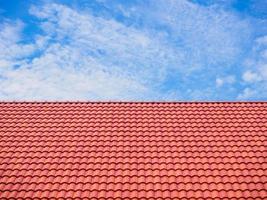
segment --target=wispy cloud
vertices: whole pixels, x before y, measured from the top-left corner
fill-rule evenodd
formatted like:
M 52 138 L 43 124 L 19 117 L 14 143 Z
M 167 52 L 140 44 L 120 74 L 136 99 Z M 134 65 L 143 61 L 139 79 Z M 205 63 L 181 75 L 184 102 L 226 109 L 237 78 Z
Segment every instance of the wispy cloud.
M 216 86 L 218 87 L 222 87 L 224 85 L 229 84 L 233 84 L 235 81 L 235 77 L 232 75 L 231 75 L 224 77 L 220 77 L 216 78 Z
M 242 78 L 243 78 L 245 85 L 245 87 L 243 91 L 238 97 L 240 99 L 266 99 L 267 97 L 267 35 L 260 37 L 256 39 L 254 45 L 253 50 L 250 56 L 246 61 L 244 65 L 245 66 Z
M 153 86 L 157 84 L 152 82 L 161 79 L 161 72 L 168 64 L 176 59 L 170 49 L 161 42 L 160 38 L 154 37 L 152 38 L 147 34 L 130 27 L 127 27 L 113 20 L 108 20 L 101 18 L 95 17 L 89 14 L 81 14 L 74 10 L 65 6 L 55 4 L 51 4 L 40 8 L 34 7 L 30 10 L 32 14 L 40 19 L 40 26 L 44 32 L 35 43 L 29 46 L 35 46 L 39 45 L 43 49 L 39 55 L 33 58 L 28 62 L 20 65 L 18 69 L 5 71 L 2 75 L 6 78 L 1 81 L 2 90 L 2 94 L 5 98 L 48 99 L 124 99 L 147 98 L 153 91 Z M 18 40 L 14 40 L 15 45 L 22 48 L 21 44 L 17 44 Z M 14 31 L 14 35 L 19 35 L 19 31 Z M 13 55 L 19 55 L 15 51 Z
M 5 21 L 1 24 L 0 25 L 0 47 L 1 51 L 0 56 L 0 61 L 2 64 L 17 61 L 21 58 L 24 58 L 31 54 L 34 50 L 34 48 L 32 45 L 28 45 L 21 43 L 21 33 L 24 27 L 24 23 L 19 20 L 15 22 Z
M 100 6 L 97 11 L 89 7 L 85 9 L 56 3 L 43 4 L 32 6 L 29 12 L 36 27 L 39 31 L 34 34 L 31 41 L 23 41 L 24 31 L 27 27 L 27 23 L 20 20 L 13 22 L 7 20 L 1 24 L 0 39 L 0 48 L 4 50 L 0 52 L 0 98 L 11 100 L 18 99 L 33 100 L 178 100 L 204 99 L 208 100 L 221 99 L 252 98 L 259 93 L 250 91 L 255 89 L 257 84 L 266 85 L 265 64 L 264 36 L 252 43 L 253 25 L 248 19 L 243 19 L 236 14 L 214 5 L 204 6 L 189 1 L 159 0 L 155 5 L 152 0 L 144 1 L 136 1 L 128 4 L 118 0 L 111 2 L 103 1 L 94 1 Z M 248 53 L 250 46 L 254 49 L 249 58 L 243 61 Z M 257 63 L 257 67 L 253 68 L 248 64 L 244 67 L 245 63 Z

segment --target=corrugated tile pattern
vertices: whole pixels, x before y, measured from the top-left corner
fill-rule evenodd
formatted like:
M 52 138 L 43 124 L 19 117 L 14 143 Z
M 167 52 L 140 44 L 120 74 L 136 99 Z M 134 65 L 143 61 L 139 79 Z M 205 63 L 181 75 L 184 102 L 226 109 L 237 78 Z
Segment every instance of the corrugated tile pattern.
M 0 199 L 42 198 L 69 199 L 75 198 L 88 199 L 267 199 L 267 164 L 266 160 L 267 110 L 267 102 L 205 103 L 99 103 L 68 102 L 62 103 L 14 103 L 2 102 L 0 106 Z

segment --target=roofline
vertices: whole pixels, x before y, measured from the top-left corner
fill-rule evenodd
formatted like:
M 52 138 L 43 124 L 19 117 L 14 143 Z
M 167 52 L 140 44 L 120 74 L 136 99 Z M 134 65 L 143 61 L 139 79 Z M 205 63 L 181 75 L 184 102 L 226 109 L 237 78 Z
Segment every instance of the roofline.
M 0 103 L 38 103 L 96 103 L 94 104 L 101 103 L 267 103 L 267 99 L 266 101 L 254 101 L 256 100 L 250 101 L 66 101 L 68 100 L 60 101 L 26 101 L 28 100 L 23 101 L 19 101 L 13 100 L 15 101 L 0 101 Z

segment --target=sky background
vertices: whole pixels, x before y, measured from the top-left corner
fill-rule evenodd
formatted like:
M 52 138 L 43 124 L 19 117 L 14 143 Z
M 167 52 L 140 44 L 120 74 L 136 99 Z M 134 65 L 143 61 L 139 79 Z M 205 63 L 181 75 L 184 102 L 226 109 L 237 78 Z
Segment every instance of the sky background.
M 43 0 L 38 1 L 0 0 L 0 100 L 76 100 L 155 101 L 231 101 L 254 100 L 267 100 L 267 0 L 90 0 Z

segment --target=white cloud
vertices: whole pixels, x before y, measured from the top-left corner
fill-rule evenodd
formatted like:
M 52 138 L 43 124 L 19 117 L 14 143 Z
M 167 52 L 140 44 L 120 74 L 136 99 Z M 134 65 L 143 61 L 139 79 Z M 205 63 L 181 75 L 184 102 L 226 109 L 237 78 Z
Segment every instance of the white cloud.
M 4 22 L 4 23 L 0 25 L 0 45 L 1 51 L 0 58 L 11 59 L 15 59 L 27 56 L 33 52 L 35 47 L 30 44 L 26 44 L 20 43 L 21 37 L 21 33 L 24 27 L 24 24 L 20 21 L 18 21 L 14 23 L 8 22 Z
M 173 0 L 160 0 L 154 5 L 158 8 L 152 11 L 151 15 L 160 23 L 170 29 L 172 40 L 180 45 L 184 54 L 186 67 L 199 68 L 219 67 L 219 65 L 224 69 L 232 65 L 243 50 L 242 46 L 249 37 L 250 35 L 250 26 L 247 22 L 228 12 L 221 10 L 216 7 L 203 7 L 185 0 L 181 0 L 177 1 Z
M 256 73 L 251 71 L 246 71 L 243 75 L 243 80 L 247 82 L 256 82 L 261 80 L 261 76 L 260 78 L 259 74 Z
M 257 39 L 256 42 L 260 45 L 267 45 L 267 35 L 265 36 L 263 36 Z
M 262 99 L 267 98 L 267 58 L 266 54 L 267 48 L 267 36 L 263 36 L 261 37 L 256 39 L 254 44 L 253 51 L 251 56 L 246 63 L 245 71 L 243 73 L 242 77 L 247 86 L 244 90 L 239 96 L 239 98 L 244 99 L 249 99 L 258 98 Z
M 216 85 L 217 87 L 221 87 L 224 83 L 224 81 L 220 78 L 216 78 Z
M 0 61 L 0 68 L 5 68 L 15 65 L 13 63 L 7 60 L 3 59 L 1 60 Z
M 0 99 L 61 100 L 77 100 L 94 99 L 109 100 L 158 99 L 174 98 L 185 99 L 194 98 L 204 99 L 209 97 L 203 96 L 203 92 L 197 88 L 191 88 L 187 91 L 199 91 L 188 95 L 175 89 L 167 92 L 159 90 L 169 73 L 178 71 L 175 84 L 190 84 L 190 75 L 200 69 L 197 73 L 205 74 L 206 79 L 202 83 L 211 84 L 217 76 L 216 83 L 217 87 L 235 83 L 235 76 L 220 76 L 221 72 L 232 65 L 243 50 L 243 43 L 250 34 L 250 28 L 247 22 L 231 14 L 213 7 L 202 7 L 185 0 L 178 1 L 168 0 L 158 0 L 156 6 L 139 10 L 134 8 L 127 9 L 123 7 L 119 7 L 127 17 L 133 17 L 132 12 L 146 12 L 140 13 L 145 21 L 143 26 L 125 24 L 112 18 L 106 18 L 101 15 L 97 16 L 87 11 L 77 10 L 67 6 L 53 3 L 32 7 L 29 12 L 39 20 L 35 23 L 44 31 L 41 35 L 37 35 L 32 43 L 23 43 L 21 32 L 26 25 L 20 22 L 13 23 L 9 22 L 3 25 L 4 29 L 0 33 L 0 47 L 5 50 L 0 53 L 0 95 Z M 152 26 L 150 22 L 160 27 L 163 26 L 167 29 L 162 30 Z M 214 95 L 211 91 L 204 95 Z M 15 65 L 20 67 L 14 70 Z
M 235 83 L 235 77 L 232 75 L 231 75 L 224 77 L 220 77 L 216 78 L 216 86 L 219 87 L 220 87 L 226 84 L 231 84 Z
M 7 69 L 4 68 L 9 68 L 15 65 L 18 65 L 22 63 L 21 58 L 24 58 L 28 56 L 35 51 L 35 46 L 32 44 L 25 44 L 21 43 L 21 33 L 24 27 L 24 24 L 20 21 L 13 22 L 7 21 L 3 22 L 5 23 L 0 24 L 0 50 L 1 48 L 0 57 L 0 72 Z
M 102 99 L 118 99 L 119 96 L 123 99 L 132 99 L 141 93 L 147 92 L 145 86 L 128 76 L 106 72 L 105 71 L 103 66 L 90 58 L 83 58 L 80 54 L 75 52 L 76 49 L 71 49 L 71 47 L 63 47 L 56 45 L 51 45 L 41 57 L 34 59 L 31 63 L 22 65 L 18 70 L 10 70 L 4 73 L 6 80 L 0 82 L 1 91 L 2 95 L 5 94 L 4 99 L 16 99 L 39 100 L 45 99 L 50 100 L 56 99 L 61 100 L 70 99 L 68 100 Z M 88 68 L 84 67 L 88 65 L 93 67 Z M 80 70 L 78 65 L 82 66 Z
M 17 42 L 21 39 L 20 36 L 21 31 L 24 26 L 24 25 L 21 21 L 17 21 L 14 23 L 10 23 L 7 21 L 0 25 L 0 36 L 1 42 L 4 42 L 4 44 L 11 44 L 11 45 Z
M 242 92 L 242 93 L 238 95 L 237 99 L 243 100 L 250 99 L 251 99 L 253 96 L 254 98 L 257 93 L 256 91 L 250 88 L 245 88 Z
M 49 99 L 129 99 L 144 99 L 154 94 L 153 88 L 162 78 L 163 72 L 172 62 L 179 61 L 179 56 L 175 57 L 173 52 L 156 37 L 152 37 L 148 34 L 126 26 L 113 20 L 109 20 L 93 16 L 89 13 L 83 14 L 65 6 L 56 4 L 48 4 L 42 8 L 33 7 L 30 12 L 40 18 L 40 26 L 43 27 L 44 35 L 38 36 L 33 44 L 22 45 L 18 43 L 19 37 L 14 41 L 14 45 L 18 48 L 23 46 L 25 52 L 28 47 L 37 47 L 42 48 L 41 54 L 30 61 L 21 63 L 18 69 L 3 71 L 1 75 L 5 78 L 0 83 L 2 99 L 28 99 L 32 100 Z M 10 64 L 6 61 L 1 62 L 6 66 Z M 18 55 L 17 51 L 10 55 Z
M 259 76 L 265 83 L 267 87 L 267 60 L 266 62 L 261 64 L 258 69 Z

